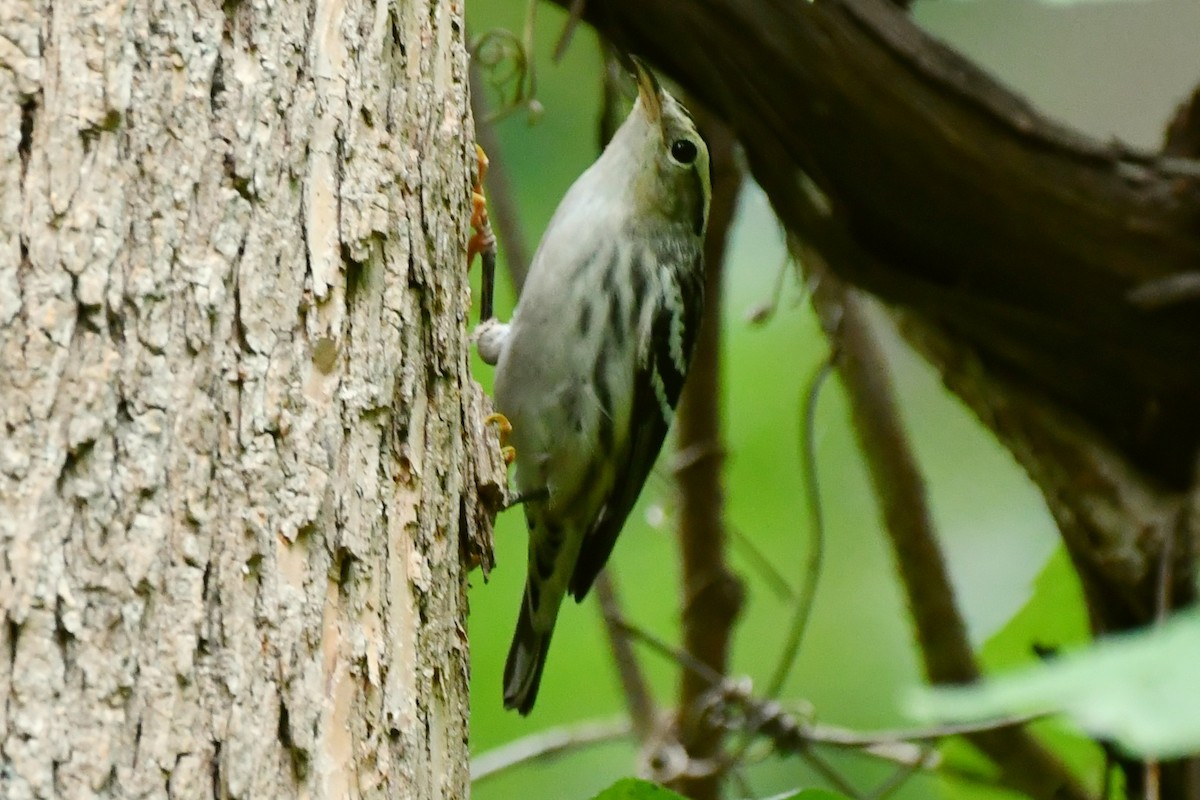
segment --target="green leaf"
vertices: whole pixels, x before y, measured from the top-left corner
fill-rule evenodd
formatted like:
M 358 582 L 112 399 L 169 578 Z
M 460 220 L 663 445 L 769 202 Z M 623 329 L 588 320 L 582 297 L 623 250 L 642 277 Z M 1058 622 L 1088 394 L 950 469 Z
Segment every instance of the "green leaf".
M 619 781 L 592 799 L 595 800 L 687 800 L 680 795 L 648 781 L 632 778 L 627 778 Z M 821 789 L 805 789 L 775 796 L 766 800 L 851 800 L 844 795 Z
M 984 643 L 980 653 L 980 661 L 988 672 L 1002 672 L 1045 663 L 1035 653 L 1035 647 L 1053 653 L 1082 649 L 1092 642 L 1078 574 L 1064 547 L 1059 545 L 1035 580 L 1029 601 L 998 631 Z M 1099 776 L 1104 774 L 1107 756 L 1101 747 L 1063 717 L 1053 717 L 1033 723 L 1032 730 L 1076 775 Z M 943 745 L 943 754 L 947 754 L 947 746 Z
M 1026 603 L 997 631 L 983 645 L 979 658 L 987 670 L 1006 670 L 1040 662 L 1035 653 L 1035 645 L 1053 651 L 1083 647 L 1090 643 L 1090 633 L 1083 596 L 1076 571 L 1065 549 L 1060 545 L 1054 551 L 1033 582 L 1032 591 Z
M 1196 692 L 1197 666 L 1200 662 L 1200 611 L 1182 612 L 1160 627 L 1103 640 L 1088 648 L 1062 656 L 1041 665 L 968 687 L 945 687 L 922 690 L 912 701 L 914 713 L 924 718 L 943 721 L 981 721 L 1013 714 L 1063 713 L 1091 735 L 1113 740 L 1133 755 L 1155 758 L 1173 758 L 1200 751 L 1200 692 Z
M 845 795 L 822 789 L 806 789 L 795 793 L 787 793 L 770 798 L 767 800 L 850 800 Z
M 632 778 L 627 778 L 619 781 L 596 796 L 593 800 L 687 800 L 678 794 L 648 781 Z

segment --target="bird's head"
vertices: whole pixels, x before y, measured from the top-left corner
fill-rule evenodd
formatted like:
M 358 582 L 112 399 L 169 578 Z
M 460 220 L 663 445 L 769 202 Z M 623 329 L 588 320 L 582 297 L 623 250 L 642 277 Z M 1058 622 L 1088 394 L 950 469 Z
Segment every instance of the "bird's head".
M 702 236 L 706 227 L 711 193 L 711 182 L 708 150 L 689 112 L 661 86 L 653 74 L 640 60 L 633 58 L 639 95 L 629 116 L 614 136 L 609 149 L 635 166 L 632 182 L 636 214 L 648 222 L 686 225 L 696 236 Z

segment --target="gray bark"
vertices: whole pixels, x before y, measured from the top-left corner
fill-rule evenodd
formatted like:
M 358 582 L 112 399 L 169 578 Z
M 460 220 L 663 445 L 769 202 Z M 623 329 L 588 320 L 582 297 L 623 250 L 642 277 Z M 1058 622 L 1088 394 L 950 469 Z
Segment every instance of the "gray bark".
M 0 617 L 0 794 L 2 798 L 163 797 L 466 797 L 467 673 L 465 551 L 486 562 L 491 529 L 486 511 L 503 478 L 493 438 L 480 423 L 486 402 L 468 374 L 466 247 L 471 158 L 461 4 L 441 0 L 183 3 L 5 0 L 0 11 Z

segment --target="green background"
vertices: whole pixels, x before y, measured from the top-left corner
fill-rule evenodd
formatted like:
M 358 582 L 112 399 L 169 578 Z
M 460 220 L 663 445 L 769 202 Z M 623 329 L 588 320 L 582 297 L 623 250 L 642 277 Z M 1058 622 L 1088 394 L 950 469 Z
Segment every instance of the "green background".
M 990 667 L 1030 661 L 1030 643 L 1057 645 L 1083 641 L 1085 630 L 1077 587 L 1062 556 L 1041 498 L 1011 458 L 941 386 L 935 374 L 892 336 L 888 342 L 899 399 L 925 474 L 961 607 Z M 1010 84 L 1047 112 L 1100 138 L 1117 136 L 1134 145 L 1156 146 L 1165 120 L 1200 76 L 1199 5 L 1191 0 L 1075 4 L 926 0 L 915 7 L 916 20 Z M 772 299 L 786 256 L 780 231 L 761 192 L 750 184 L 743 194 L 727 264 L 724 308 L 724 423 L 728 524 L 762 551 L 795 588 L 801 580 L 809 522 L 800 463 L 801 397 L 827 349 L 794 271 L 789 267 L 776 313 L 763 325 L 746 322 L 747 313 Z M 837 381 L 831 381 L 820 399 L 815 440 L 827 527 L 826 558 L 812 625 L 784 695 L 830 724 L 870 728 L 905 724 L 904 696 L 921 678 L 901 593 Z M 472 750 L 475 754 L 548 728 L 618 715 L 623 707 L 594 598 L 562 609 L 536 709 L 525 719 L 501 707 L 501 674 L 523 585 L 526 543 L 522 514 L 502 514 L 496 529 L 497 567 L 488 583 L 473 574 L 469 631 L 472 650 Z M 503 151 L 490 154 L 510 170 L 527 239 L 533 245 L 570 182 L 594 159 L 600 70 L 594 38 L 582 29 L 560 65 L 549 58 L 564 17 L 555 6 L 538 6 L 536 62 L 542 117 L 534 127 L 520 111 L 498 124 Z M 674 499 L 669 475 L 660 461 L 609 562 L 631 621 L 673 642 L 678 640 L 679 587 L 673 535 Z M 583 749 L 551 762 L 520 766 L 474 785 L 475 800 L 510 798 L 587 798 L 638 767 L 632 743 L 614 743 Z M 735 635 L 732 670 L 763 686 L 773 671 L 791 610 L 735 544 L 730 561 L 747 585 L 746 604 Z M 820 783 L 800 760 L 771 757 L 745 771 L 755 798 Z M 498 27 L 522 30 L 525 3 L 473 0 L 467 7 L 471 35 Z M 917 778 L 893 797 L 1007 797 L 1003 792 Z M 664 707 L 673 702 L 676 668 L 646 651 L 642 662 Z M 862 757 L 831 758 L 863 790 L 889 775 L 890 769 Z M 1075 745 L 1067 752 L 1099 780 L 1097 756 L 1090 747 Z M 498 314 L 506 319 L 515 298 L 506 280 L 499 289 Z M 964 745 L 947 750 L 966 764 L 978 764 Z M 492 371 L 476 360 L 474 372 L 487 388 Z M 1056 740 L 1070 740 L 1051 724 Z

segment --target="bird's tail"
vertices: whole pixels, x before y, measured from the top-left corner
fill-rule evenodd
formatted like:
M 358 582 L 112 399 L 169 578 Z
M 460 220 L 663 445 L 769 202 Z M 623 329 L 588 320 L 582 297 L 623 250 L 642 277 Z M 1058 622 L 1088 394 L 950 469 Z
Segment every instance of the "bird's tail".
M 504 706 L 508 709 L 516 709 L 521 715 L 527 715 L 535 703 L 554 627 L 553 616 L 548 627 L 539 626 L 534 617 L 534 610 L 529 587 L 527 583 L 514 636 L 506 662 L 504 674 Z

